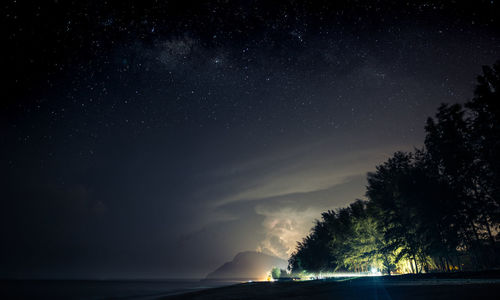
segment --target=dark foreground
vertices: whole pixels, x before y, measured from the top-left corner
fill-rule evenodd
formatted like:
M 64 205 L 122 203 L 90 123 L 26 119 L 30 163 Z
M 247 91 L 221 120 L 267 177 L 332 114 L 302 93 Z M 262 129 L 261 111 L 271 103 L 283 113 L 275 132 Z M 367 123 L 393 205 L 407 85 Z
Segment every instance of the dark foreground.
M 216 287 L 225 286 L 237 283 L 242 281 L 207 281 L 180 279 L 176 280 L 170 279 L 168 280 L 0 280 L 0 300 L 7 299 L 32 299 L 65 300 L 69 299 L 82 300 L 115 299 L 156 299 L 170 295 L 184 293 L 197 290 L 203 290 Z
M 403 299 L 407 300 L 414 299 L 500 299 L 500 278 L 460 278 L 439 276 L 435 277 L 429 276 L 422 277 L 404 276 L 394 276 L 392 277 L 376 277 L 348 278 L 333 280 L 320 280 L 301 282 L 277 282 L 269 283 L 263 282 L 247 283 L 167 297 L 163 299 L 380 299 Z

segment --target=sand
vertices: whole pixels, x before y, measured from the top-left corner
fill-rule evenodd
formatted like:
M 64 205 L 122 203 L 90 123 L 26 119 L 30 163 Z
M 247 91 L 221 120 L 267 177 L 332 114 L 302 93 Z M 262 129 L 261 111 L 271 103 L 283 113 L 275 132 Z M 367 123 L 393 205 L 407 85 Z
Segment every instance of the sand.
M 403 299 L 407 300 L 416 299 L 500 299 L 500 278 L 448 278 L 427 276 L 421 277 L 394 276 L 390 277 L 379 277 L 349 278 L 330 280 L 319 280 L 299 282 L 264 282 L 244 283 L 231 286 L 200 291 L 167 297 L 163 299 L 379 299 Z

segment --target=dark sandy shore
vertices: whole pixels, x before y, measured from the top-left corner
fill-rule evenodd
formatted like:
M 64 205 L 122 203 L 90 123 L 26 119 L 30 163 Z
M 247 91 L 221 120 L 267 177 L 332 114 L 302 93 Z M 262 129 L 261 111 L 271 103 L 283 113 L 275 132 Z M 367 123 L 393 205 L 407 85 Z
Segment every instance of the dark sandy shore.
M 381 277 L 347 278 L 340 280 L 320 280 L 300 282 L 277 282 L 269 283 L 265 282 L 245 283 L 231 286 L 200 291 L 167 297 L 163 299 L 380 299 L 403 299 L 407 300 L 414 299 L 500 299 L 500 278 L 448 278 L 427 276 L 423 277 L 394 277 Z

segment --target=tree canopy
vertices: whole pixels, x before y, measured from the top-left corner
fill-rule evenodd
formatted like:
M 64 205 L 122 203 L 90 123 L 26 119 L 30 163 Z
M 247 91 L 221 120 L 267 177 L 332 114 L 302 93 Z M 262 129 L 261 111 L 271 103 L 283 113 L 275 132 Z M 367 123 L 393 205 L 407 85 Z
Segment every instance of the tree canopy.
M 372 268 L 376 268 L 388 274 L 395 272 L 409 272 L 416 273 L 433 271 L 472 270 L 499 267 L 498 242 L 500 223 L 500 60 L 492 67 L 483 66 L 483 74 L 478 77 L 474 97 L 464 105 L 456 104 L 441 104 L 434 118 L 428 118 L 425 128 L 426 135 L 423 147 L 412 152 L 397 152 L 367 176 L 366 200 L 357 200 L 347 207 L 324 212 L 311 231 L 297 246 L 289 261 L 289 268 L 294 272 L 307 272 L 312 273 L 342 271 L 368 272 Z

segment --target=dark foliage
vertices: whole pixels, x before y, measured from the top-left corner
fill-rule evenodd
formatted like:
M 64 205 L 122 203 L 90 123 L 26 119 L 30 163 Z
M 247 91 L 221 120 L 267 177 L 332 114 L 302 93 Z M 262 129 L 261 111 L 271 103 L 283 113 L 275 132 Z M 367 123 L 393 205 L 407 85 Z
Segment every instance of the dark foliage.
M 457 104 L 441 104 L 434 118 L 429 118 L 425 127 L 426 135 L 423 149 L 417 149 L 412 153 L 397 152 L 383 164 L 376 167 L 376 171 L 368 174 L 367 201 L 358 200 L 346 208 L 325 212 L 307 237 L 298 244 L 289 261 L 289 268 L 295 272 L 367 271 L 375 267 L 389 274 L 394 271 L 418 273 L 436 270 L 445 271 L 469 269 L 474 270 L 499 267 L 498 246 L 500 216 L 500 60 L 492 68 L 483 66 L 483 75 L 479 76 L 474 98 L 464 106 Z

